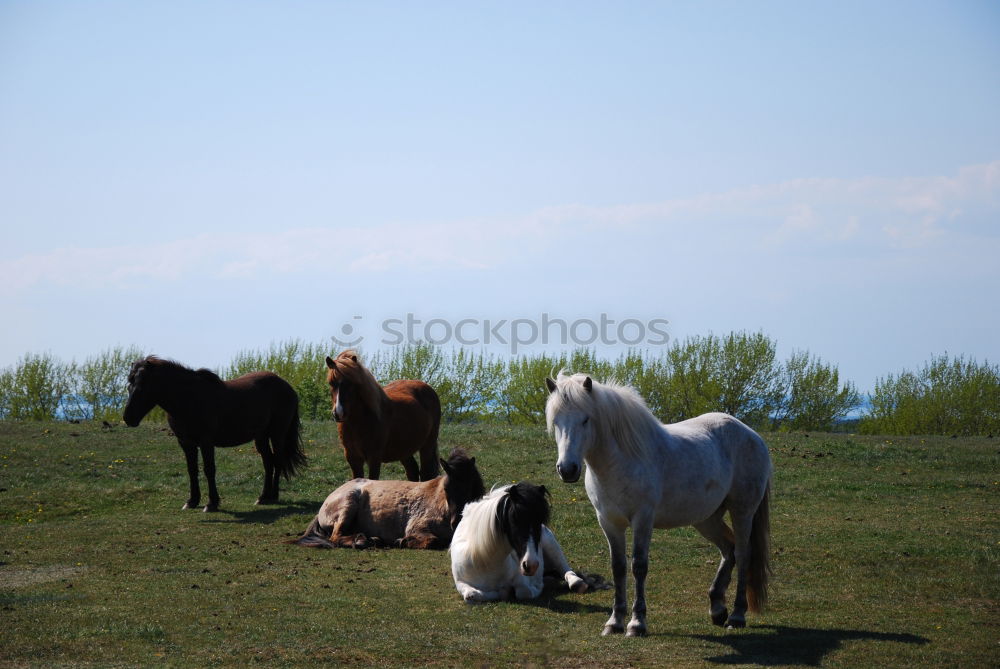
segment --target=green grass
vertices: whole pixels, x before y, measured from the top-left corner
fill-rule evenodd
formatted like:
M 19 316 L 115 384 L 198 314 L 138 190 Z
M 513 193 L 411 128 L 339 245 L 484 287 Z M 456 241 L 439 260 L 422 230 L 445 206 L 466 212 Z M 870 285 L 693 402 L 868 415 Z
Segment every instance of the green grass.
M 772 517 L 775 576 L 769 612 L 750 617 L 748 629 L 726 632 L 709 624 L 706 592 L 717 562 L 714 549 L 688 528 L 656 533 L 651 554 L 648 639 L 600 638 L 611 601 L 610 590 L 580 595 L 550 589 L 537 602 L 465 606 L 453 586 L 447 552 L 316 550 L 279 543 L 304 529 L 326 495 L 349 476 L 331 422 L 310 423 L 305 430 L 311 467 L 284 487 L 281 506 L 254 507 L 261 483 L 261 465 L 251 446 L 217 451 L 222 512 L 211 514 L 180 510 L 188 491 L 181 449 L 161 425 L 105 430 L 91 424 L 0 422 L 0 666 L 338 664 L 394 666 L 709 666 L 718 664 L 828 666 L 996 666 L 1000 660 L 1000 524 L 997 512 L 1000 441 L 983 438 L 878 437 L 818 434 L 766 434 L 776 464 Z M 553 495 L 553 527 L 573 565 L 609 576 L 607 549 L 582 485 L 564 485 L 554 475 L 554 446 L 541 429 L 490 426 L 445 427 L 441 451 L 460 444 L 476 455 L 487 485 L 525 479 L 548 485 Z M 402 468 L 394 463 L 383 470 L 386 477 L 403 478 Z

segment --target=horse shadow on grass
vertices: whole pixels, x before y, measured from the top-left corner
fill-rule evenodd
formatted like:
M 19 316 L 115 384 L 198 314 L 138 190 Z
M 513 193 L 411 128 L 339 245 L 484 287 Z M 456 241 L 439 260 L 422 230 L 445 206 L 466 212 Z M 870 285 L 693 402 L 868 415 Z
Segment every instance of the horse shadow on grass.
M 321 506 L 320 502 L 295 501 L 271 506 L 260 506 L 248 511 L 229 511 L 221 509 L 210 517 L 205 519 L 205 522 L 214 523 L 271 524 L 287 516 L 307 514 L 317 514 Z
M 769 632 L 746 631 L 721 635 L 697 634 L 688 637 L 727 646 L 731 649 L 731 653 L 704 658 L 709 662 L 716 664 L 733 665 L 753 664 L 767 666 L 794 665 L 819 666 L 827 654 L 841 648 L 845 641 L 873 641 L 903 643 L 923 645 L 929 643 L 929 639 L 916 635 L 904 633 L 888 633 L 859 630 L 798 628 L 785 626 L 766 625 L 758 628 Z
M 558 613 L 569 614 L 592 613 L 605 613 L 611 610 L 609 606 L 583 602 L 579 600 L 580 595 L 573 594 L 565 582 L 554 583 L 547 582 L 541 594 L 537 598 L 526 600 L 511 599 L 512 603 L 546 609 Z M 582 596 L 592 595 L 597 591 L 591 590 Z

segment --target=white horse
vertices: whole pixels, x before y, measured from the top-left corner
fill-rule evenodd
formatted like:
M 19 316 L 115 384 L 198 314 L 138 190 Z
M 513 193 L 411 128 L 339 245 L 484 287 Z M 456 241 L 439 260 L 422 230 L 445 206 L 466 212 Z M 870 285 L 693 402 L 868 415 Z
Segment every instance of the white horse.
M 611 383 L 600 384 L 583 374 L 567 375 L 561 372 L 555 381 L 547 377 L 546 422 L 558 446 L 557 472 L 564 482 L 577 482 L 586 462 L 585 486 L 609 545 L 615 590 L 614 608 L 602 634 L 622 633 L 626 606 L 626 527 L 633 527 L 632 571 L 636 590 L 627 636 L 643 636 L 646 632 L 645 584 L 652 529 L 691 525 L 720 549 L 722 559 L 709 593 L 711 619 L 717 626 L 744 627 L 746 610 L 759 611 L 766 602 L 769 571 L 769 496 L 772 467 L 768 449 L 758 434 L 728 414 L 711 413 L 668 426 L 659 422 L 632 388 Z M 727 613 L 725 597 L 735 563 L 737 570 L 737 588 L 732 614 Z M 733 529 L 723 520 L 728 510 Z
M 455 530 L 450 548 L 453 576 L 456 587 L 466 603 L 473 603 L 509 599 L 512 592 L 517 599 L 532 599 L 542 593 L 543 575 L 546 571 L 558 573 L 575 593 L 586 592 L 589 584 L 572 570 L 553 534 L 545 525 L 550 514 L 545 487 L 523 482 L 493 490 L 481 500 L 466 505 L 461 520 Z

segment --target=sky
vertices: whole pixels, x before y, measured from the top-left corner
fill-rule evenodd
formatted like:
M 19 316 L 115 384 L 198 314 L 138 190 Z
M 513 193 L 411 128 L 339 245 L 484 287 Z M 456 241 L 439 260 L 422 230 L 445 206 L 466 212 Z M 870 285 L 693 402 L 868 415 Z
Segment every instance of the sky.
M 525 341 L 542 318 L 585 323 L 613 322 L 599 351 L 613 356 L 655 323 L 669 335 L 639 346 L 656 353 L 662 339 L 758 330 L 777 340 L 781 357 L 803 349 L 833 364 L 860 389 L 945 352 L 997 363 L 1000 355 L 1000 9 L 996 2 L 424 2 L 164 2 L 5 0 L 0 9 L 0 368 L 32 351 L 80 361 L 115 345 L 132 345 L 197 366 L 223 366 L 237 352 L 288 339 L 362 341 L 366 352 L 386 346 L 386 322 L 419 321 L 413 331 L 456 346 L 455 330 L 474 347 L 509 355 L 513 320 Z M 518 354 L 553 350 L 561 342 L 519 341 Z

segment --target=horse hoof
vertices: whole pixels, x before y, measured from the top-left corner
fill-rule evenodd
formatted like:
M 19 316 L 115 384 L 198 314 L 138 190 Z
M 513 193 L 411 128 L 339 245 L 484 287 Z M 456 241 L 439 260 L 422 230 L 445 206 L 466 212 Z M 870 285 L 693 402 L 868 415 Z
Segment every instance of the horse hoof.
M 643 637 L 647 635 L 647 630 L 645 624 L 630 624 L 627 629 L 626 634 L 627 637 Z
M 726 625 L 726 629 L 736 629 L 745 628 L 746 624 L 745 620 L 739 619 L 730 619 Z
M 728 611 L 725 607 L 722 610 L 711 614 L 711 619 L 713 624 L 720 627 L 725 625 L 728 619 Z
M 206 513 L 214 512 L 218 512 L 219 510 L 218 504 L 208 504 L 203 508 L 203 512 Z
M 193 509 L 199 506 L 198 502 L 194 502 L 188 501 L 182 506 L 182 510 L 188 510 Z
M 621 634 L 625 631 L 623 625 L 618 625 L 608 624 L 604 626 L 602 632 L 602 636 L 608 636 L 614 634 Z
M 264 497 L 260 497 L 256 500 L 255 505 L 263 505 L 274 504 L 278 502 L 277 498 L 270 497 L 266 498 Z

